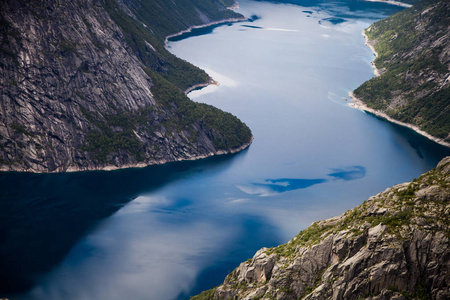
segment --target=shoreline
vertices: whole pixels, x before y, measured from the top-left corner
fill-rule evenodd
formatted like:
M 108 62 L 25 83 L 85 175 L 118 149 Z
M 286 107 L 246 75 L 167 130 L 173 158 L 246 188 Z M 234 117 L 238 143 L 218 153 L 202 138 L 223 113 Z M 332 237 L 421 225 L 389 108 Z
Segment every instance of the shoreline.
M 210 85 L 214 85 L 219 86 L 220 84 L 219 82 L 214 80 L 215 79 L 210 78 L 208 81 L 208 82 L 196 84 L 188 88 L 184 91 L 184 94 L 187 95 L 191 92 L 195 90 L 200 89 L 206 87 Z
M 125 169 L 138 168 L 143 168 L 156 165 L 161 165 L 174 162 L 191 161 L 199 160 L 208 158 L 214 156 L 233 154 L 240 152 L 248 148 L 253 143 L 254 137 L 252 134 L 250 141 L 244 144 L 237 148 L 230 149 L 229 151 L 221 150 L 216 151 L 218 152 L 211 152 L 204 154 L 190 157 L 186 158 L 178 158 L 174 160 L 159 160 L 146 163 L 127 164 L 122 166 L 108 165 L 101 167 L 84 168 L 70 167 L 65 170 L 59 168 L 53 171 L 39 171 L 27 169 L 19 170 L 14 170 L 6 169 L 0 166 L 0 172 L 22 173 L 39 174 L 47 174 L 70 173 L 81 172 L 104 171 L 112 171 Z
M 386 0 L 366 0 L 364 1 L 371 2 L 377 2 L 389 4 L 403 7 L 407 8 L 412 7 L 412 5 L 407 3 L 404 3 L 400 1 Z
M 186 33 L 188 33 L 193 32 L 191 31 L 195 29 L 206 28 L 212 26 L 224 24 L 228 23 L 241 22 L 246 21 L 249 19 L 245 17 L 241 17 L 243 18 L 234 18 L 224 19 L 200 25 L 195 25 L 191 26 L 185 30 L 166 36 L 165 40 L 164 41 L 164 47 L 166 47 L 167 48 L 170 37 L 171 38 L 182 35 Z
M 110 171 L 134 168 L 143 168 L 154 165 L 160 165 L 173 162 L 190 161 L 205 159 L 214 156 L 221 155 L 234 154 L 242 151 L 248 148 L 252 143 L 255 137 L 252 135 L 249 141 L 237 148 L 230 149 L 229 151 L 219 150 L 216 152 L 210 152 L 206 154 L 199 155 L 186 158 L 178 158 L 174 160 L 161 160 L 145 163 L 128 164 L 120 166 L 110 165 L 98 168 L 89 168 L 83 169 L 74 167 L 70 167 L 65 170 L 58 169 L 54 171 L 44 171 L 44 172 L 29 170 L 13 171 L 0 168 L 0 172 L 16 172 L 39 173 L 43 174 L 60 173 L 86 172 L 91 171 Z M 164 47 L 167 47 L 170 38 L 182 35 L 190 32 L 194 29 L 210 27 L 211 26 L 223 24 L 231 22 L 240 22 L 249 20 L 245 17 L 240 18 L 232 18 L 215 21 L 205 24 L 191 26 L 185 30 L 166 36 L 164 43 Z M 184 92 L 186 95 L 190 92 L 196 89 L 208 86 L 212 84 L 216 85 L 220 85 L 220 83 L 211 78 L 207 82 L 194 85 L 188 88 Z M 228 8 L 229 9 L 240 8 L 237 1 L 233 6 Z
M 248 21 L 249 19 L 243 16 L 242 18 L 232 18 L 224 19 L 200 25 L 195 25 L 188 28 L 179 32 L 166 36 L 164 42 L 164 46 L 167 50 L 169 39 L 174 37 L 183 35 L 183 34 L 192 32 L 192 30 L 202 28 L 206 28 L 212 26 L 229 23 L 240 22 Z M 210 77 L 207 82 L 196 84 L 190 87 L 182 92 L 186 95 L 192 91 L 198 89 L 206 87 L 213 84 L 218 86 L 221 84 Z M 226 8 L 231 10 L 240 8 L 239 4 L 236 0 L 233 5 Z
M 446 142 L 442 139 L 435 137 L 428 133 L 422 130 L 417 126 L 409 123 L 405 123 L 392 118 L 385 113 L 381 111 L 373 109 L 369 107 L 361 100 L 354 95 L 353 91 L 348 93 L 352 101 L 353 102 L 348 104 L 350 107 L 361 110 L 361 111 L 368 112 L 384 119 L 390 122 L 409 128 L 413 130 L 417 133 L 443 146 L 450 148 L 450 143 Z M 378 58 L 378 54 L 374 47 L 374 42 L 371 42 L 369 38 L 366 33 L 367 28 L 366 30 L 363 30 L 362 34 L 365 40 L 365 44 L 373 53 Z M 373 60 L 371 63 L 373 70 L 375 76 L 378 77 L 384 73 L 376 67 Z M 369 1 L 376 1 L 374 0 L 366 0 Z M 370 30 L 370 25 L 367 29 Z
M 353 103 L 349 103 L 348 105 L 353 108 L 366 112 L 370 113 L 374 115 L 382 118 L 390 122 L 413 130 L 417 133 L 443 146 L 450 147 L 450 143 L 446 142 L 442 139 L 435 137 L 424 131 L 419 128 L 418 126 L 407 123 L 402 122 L 392 118 L 385 113 L 381 111 L 368 107 L 365 103 L 354 95 L 353 92 L 349 92 L 349 95 Z
M 374 42 L 371 42 L 367 34 L 366 35 L 366 30 L 363 30 L 362 34 L 364 37 L 365 41 L 365 45 L 372 51 L 376 59 L 378 56 L 378 54 L 374 47 Z M 379 69 L 376 66 L 374 61 L 373 59 L 371 63 L 373 70 L 375 76 L 380 76 L 383 72 Z M 370 28 L 371 27 L 367 28 L 370 29 Z

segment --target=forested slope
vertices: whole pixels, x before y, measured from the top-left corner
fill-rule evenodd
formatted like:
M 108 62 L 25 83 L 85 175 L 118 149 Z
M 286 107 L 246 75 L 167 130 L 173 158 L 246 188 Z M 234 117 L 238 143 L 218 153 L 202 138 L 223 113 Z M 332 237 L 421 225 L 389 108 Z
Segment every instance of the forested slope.
M 182 92 L 191 86 L 209 81 L 208 75 L 196 67 L 170 54 L 164 47 L 165 35 L 212 21 L 243 17 L 226 8 L 235 1 L 214 0 L 174 1 L 152 0 L 103 0 L 48 1 L 0 0 L 0 170 L 49 172 L 121 168 L 205 157 L 216 154 L 235 152 L 249 145 L 252 137 L 249 128 L 235 117 L 211 106 L 192 102 Z
M 364 31 L 378 54 L 374 62 L 382 74 L 364 83 L 354 91 L 354 95 L 365 103 L 368 107 L 384 113 L 396 120 L 416 126 L 420 129 L 445 142 L 450 142 L 450 2 L 439 0 L 424 0 L 405 10 L 386 19 L 376 22 Z

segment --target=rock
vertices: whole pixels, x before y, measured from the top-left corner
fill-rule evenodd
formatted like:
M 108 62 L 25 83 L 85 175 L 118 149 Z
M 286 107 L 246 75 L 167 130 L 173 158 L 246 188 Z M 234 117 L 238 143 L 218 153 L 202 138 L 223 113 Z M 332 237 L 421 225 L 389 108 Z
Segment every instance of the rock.
M 214 108 L 192 102 L 182 93 L 187 81 L 208 81 L 208 76 L 193 66 L 176 58 L 163 48 L 163 38 L 159 37 L 157 28 L 149 28 L 144 32 L 134 32 L 132 38 L 124 28 L 132 28 L 131 24 L 142 27 L 133 11 L 135 6 L 134 1 L 110 1 L 78 0 L 71 1 L 5 0 L 0 3 L 0 170 L 42 172 L 52 172 L 122 168 L 201 158 L 217 154 L 232 153 L 241 150 L 250 144 L 252 138 L 249 129 L 235 117 Z M 234 135 L 245 134 L 238 142 L 231 143 L 230 134 L 215 124 L 218 119 L 230 125 Z M 137 44 L 145 37 L 153 42 L 142 43 L 143 47 L 151 49 L 144 55 L 139 47 L 128 42 L 133 39 Z M 225 8 L 218 1 L 214 0 L 209 5 L 216 7 L 216 19 L 222 16 L 218 11 Z M 196 22 L 193 18 L 186 20 L 175 20 L 184 26 L 182 30 Z M 176 69 L 168 66 L 169 62 L 183 69 L 184 77 L 178 74 Z M 175 74 L 178 81 L 172 84 L 170 74 Z M 211 121 L 202 121 L 207 112 Z M 156 82 L 155 76 L 167 77 Z M 116 20 L 126 20 L 125 25 Z M 153 3 L 147 0 L 146 5 Z
M 450 259 L 449 220 L 450 204 L 448 200 L 450 193 L 450 156 L 440 162 L 437 168 L 408 183 L 397 185 L 370 198 L 361 205 L 338 217 L 314 223 L 287 244 L 274 248 L 259 250 L 251 260 L 240 264 L 214 292 L 214 299 L 387 299 L 450 299 Z

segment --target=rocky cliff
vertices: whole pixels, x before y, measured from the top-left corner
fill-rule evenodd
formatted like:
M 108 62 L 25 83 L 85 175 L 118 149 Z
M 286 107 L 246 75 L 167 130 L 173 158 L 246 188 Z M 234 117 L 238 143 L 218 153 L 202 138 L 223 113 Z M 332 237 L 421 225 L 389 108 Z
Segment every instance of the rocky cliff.
M 205 292 L 191 299 L 445 299 L 450 299 L 450 157 L 447 157 L 433 170 L 410 182 L 397 185 L 370 198 L 361 205 L 337 217 L 314 223 L 286 244 L 270 249 L 264 248 L 258 251 L 253 258 L 243 263 L 226 277 L 224 284 L 215 289 Z
M 423 131 L 437 141 L 450 147 L 450 2 L 441 0 L 422 0 L 412 7 L 390 17 L 372 24 L 365 32 L 369 41 L 373 45 L 377 55 L 374 64 L 382 74 L 364 83 L 354 91 L 354 96 L 362 102 L 361 108 L 402 123 L 413 126 L 417 131 Z
M 171 55 L 164 47 L 164 35 L 219 19 L 240 16 L 223 6 L 231 1 L 209 0 L 182 1 L 136 0 L 103 0 L 46 1 L 0 0 L 0 170 L 48 172 L 120 168 L 130 166 L 141 166 L 179 160 L 194 159 L 217 154 L 235 152 L 248 146 L 252 138 L 249 128 L 235 117 L 210 106 L 191 102 L 182 91 L 192 85 L 209 81 L 208 76 L 203 71 Z M 175 20 L 161 19 L 160 15 L 168 16 Z

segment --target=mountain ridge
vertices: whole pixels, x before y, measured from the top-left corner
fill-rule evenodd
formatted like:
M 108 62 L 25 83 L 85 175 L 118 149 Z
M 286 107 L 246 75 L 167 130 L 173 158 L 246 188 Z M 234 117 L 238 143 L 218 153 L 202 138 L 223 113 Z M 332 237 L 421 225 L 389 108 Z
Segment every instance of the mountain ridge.
M 180 14 L 176 23 L 167 24 L 150 10 L 157 5 L 164 10 L 169 2 L 157 0 L 106 0 L 102 1 L 78 0 L 67 3 L 57 3 L 53 1 L 18 1 L 2 0 L 0 16 L 0 83 L 1 88 L 0 125 L 0 171 L 54 172 L 93 170 L 106 170 L 127 167 L 137 167 L 174 161 L 196 159 L 218 154 L 233 153 L 249 146 L 253 138 L 250 129 L 234 116 L 209 105 L 196 103 L 188 99 L 183 92 L 186 88 L 211 80 L 205 72 L 185 61 L 177 58 L 165 49 L 163 44 L 166 32 L 183 29 L 218 19 L 241 16 L 227 9 L 224 5 L 235 1 L 213 0 L 179 1 L 179 9 L 170 10 L 167 15 Z

